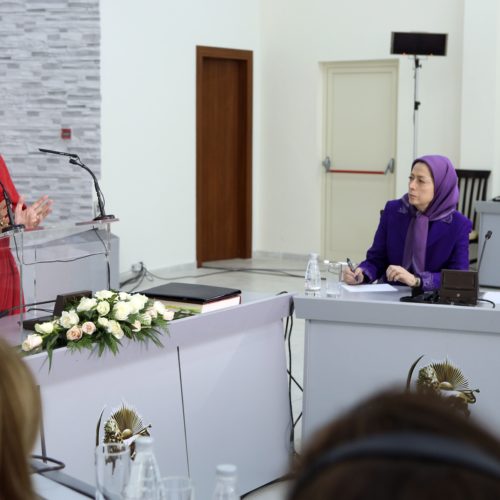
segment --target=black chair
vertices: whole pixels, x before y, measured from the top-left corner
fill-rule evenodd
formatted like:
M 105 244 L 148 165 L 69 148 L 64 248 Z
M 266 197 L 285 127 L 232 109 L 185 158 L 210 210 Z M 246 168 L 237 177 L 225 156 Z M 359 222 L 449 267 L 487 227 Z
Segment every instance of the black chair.
M 487 170 L 463 169 L 457 169 L 456 171 L 458 178 L 458 184 L 460 195 L 459 201 L 457 209 L 464 215 L 472 221 L 472 230 L 469 236 L 469 244 L 477 244 L 479 235 L 478 231 L 477 214 L 475 208 L 475 201 L 486 201 L 488 181 L 491 171 Z M 478 259 L 472 258 L 469 263 L 475 263 Z

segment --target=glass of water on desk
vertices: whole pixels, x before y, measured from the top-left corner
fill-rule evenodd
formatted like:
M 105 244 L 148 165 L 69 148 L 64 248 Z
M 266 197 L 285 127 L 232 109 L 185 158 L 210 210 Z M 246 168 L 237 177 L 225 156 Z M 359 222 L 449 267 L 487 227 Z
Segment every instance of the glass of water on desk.
M 166 477 L 161 480 L 159 500 L 194 500 L 194 486 L 191 480 L 186 477 Z
M 124 498 L 125 492 L 130 476 L 130 467 L 131 463 L 129 447 L 123 443 L 110 443 L 97 446 L 95 453 L 96 481 L 97 490 L 96 495 L 96 499 L 103 500 L 120 500 Z
M 329 261 L 327 260 L 323 262 L 327 265 L 326 280 L 326 295 L 330 297 L 339 297 L 341 294 L 341 290 L 343 267 L 343 263 L 341 262 Z

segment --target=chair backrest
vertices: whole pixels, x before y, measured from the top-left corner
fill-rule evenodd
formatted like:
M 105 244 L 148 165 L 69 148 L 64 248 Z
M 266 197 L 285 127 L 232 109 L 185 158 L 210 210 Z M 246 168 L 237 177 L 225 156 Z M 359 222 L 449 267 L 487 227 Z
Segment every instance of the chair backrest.
M 488 180 L 491 172 L 490 170 L 458 169 L 456 171 L 458 178 L 458 184 L 460 196 L 458 206 L 458 210 L 472 221 L 473 225 L 473 229 L 477 229 L 476 224 L 477 215 L 475 209 L 475 202 L 486 200 Z

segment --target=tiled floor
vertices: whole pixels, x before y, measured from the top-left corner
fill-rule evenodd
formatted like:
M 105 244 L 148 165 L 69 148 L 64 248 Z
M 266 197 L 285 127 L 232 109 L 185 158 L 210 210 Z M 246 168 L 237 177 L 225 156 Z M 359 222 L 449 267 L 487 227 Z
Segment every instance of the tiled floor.
M 212 262 L 199 269 L 191 269 L 155 271 L 154 275 L 147 275 L 141 283 L 130 283 L 125 289 L 143 290 L 163 283 L 160 277 L 169 281 L 174 280 L 181 280 L 185 282 L 199 283 L 238 288 L 244 291 L 253 292 L 261 292 L 274 294 L 282 291 L 293 292 L 302 292 L 304 284 L 304 272 L 307 260 L 289 257 L 283 258 L 264 256 L 246 260 L 240 259 Z M 303 357 L 304 321 L 295 318 L 291 338 L 292 362 L 292 373 L 295 379 L 301 384 L 303 379 Z M 281 500 L 286 498 L 287 482 L 282 482 L 260 489 L 244 497 L 250 500 Z M 295 420 L 300 413 L 302 404 L 302 392 L 294 385 L 292 391 L 292 399 Z M 296 426 L 295 439 L 296 448 L 300 450 L 300 420 Z

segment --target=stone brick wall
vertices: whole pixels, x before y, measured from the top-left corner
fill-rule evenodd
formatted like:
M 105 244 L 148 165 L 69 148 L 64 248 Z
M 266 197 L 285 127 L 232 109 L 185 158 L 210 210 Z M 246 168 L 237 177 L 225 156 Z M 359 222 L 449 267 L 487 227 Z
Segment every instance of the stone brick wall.
M 56 223 L 65 219 L 74 221 L 88 219 L 93 213 L 93 186 L 90 174 L 77 167 L 69 164 L 66 157 L 47 155 L 38 152 L 38 147 L 77 153 L 83 162 L 100 178 L 100 31 L 99 0 L 0 0 L 0 152 L 6 161 L 19 193 L 24 194 L 30 203 L 46 192 L 54 199 L 54 211 L 49 220 Z M 69 128 L 73 131 L 71 140 L 61 140 L 61 128 Z

